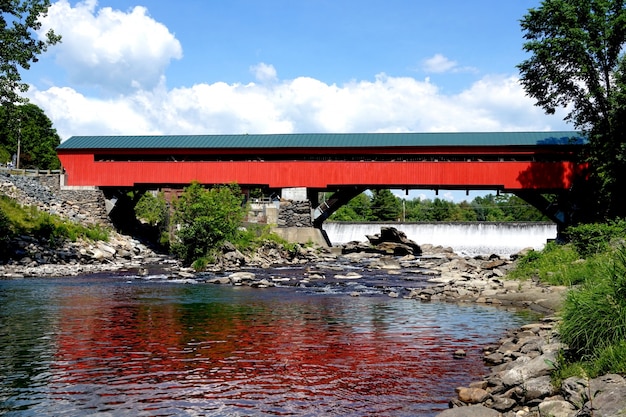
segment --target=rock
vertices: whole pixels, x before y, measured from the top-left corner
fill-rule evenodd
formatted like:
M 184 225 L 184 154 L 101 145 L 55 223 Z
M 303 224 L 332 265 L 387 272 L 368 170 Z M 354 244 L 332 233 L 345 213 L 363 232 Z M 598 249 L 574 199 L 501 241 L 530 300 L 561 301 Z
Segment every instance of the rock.
M 496 397 L 493 402 L 491 406 L 492 409 L 502 412 L 506 412 L 510 410 L 514 407 L 516 406 L 517 402 L 514 400 L 510 398 L 502 397 Z
M 524 400 L 527 402 L 537 399 L 541 399 L 550 396 L 554 395 L 556 391 L 555 387 L 551 384 L 550 376 L 541 376 L 543 377 L 534 378 L 527 380 L 523 383 L 524 393 Z
M 457 388 L 458 399 L 463 402 L 469 404 L 478 404 L 483 402 L 487 400 L 491 395 L 485 390 L 480 388 L 463 388 Z
M 609 374 L 591 380 L 589 383 L 590 388 L 589 393 L 592 397 L 593 407 L 593 413 L 594 417 L 614 417 L 626 415 L 626 381 L 622 376 L 618 375 Z M 587 408 L 591 404 L 587 402 Z M 587 398 L 591 398 L 588 394 Z
M 349 280 L 362 278 L 362 275 L 359 274 L 355 272 L 349 272 L 346 274 L 338 274 L 333 277 L 336 279 L 338 279 Z
M 481 405 L 472 405 L 472 406 L 452 408 L 439 413 L 436 417 L 499 417 L 500 413 L 496 410 L 490 409 Z
M 559 400 L 547 400 L 540 403 L 538 407 L 541 416 L 560 417 L 572 417 L 576 415 L 576 410 L 574 406 L 567 401 Z
M 453 354 L 453 358 L 457 359 L 461 359 L 466 357 L 466 352 L 462 349 L 457 349 Z
M 556 363 L 556 353 L 545 353 L 527 362 L 522 361 L 517 365 L 503 374 L 502 379 L 504 385 L 509 387 L 523 384 L 526 380 L 548 375 L 553 370 Z
M 422 252 L 421 248 L 413 241 L 407 238 L 406 234 L 404 232 L 400 231 L 393 227 L 381 227 L 381 230 L 380 234 L 370 236 L 366 236 L 370 243 L 385 253 L 391 253 L 402 256 L 407 255 L 420 255 Z
M 254 280 L 256 276 L 254 273 L 250 272 L 245 272 L 241 271 L 243 272 L 236 272 L 229 275 L 228 277 L 231 283 L 236 284 L 240 284 L 245 281 L 250 281 Z

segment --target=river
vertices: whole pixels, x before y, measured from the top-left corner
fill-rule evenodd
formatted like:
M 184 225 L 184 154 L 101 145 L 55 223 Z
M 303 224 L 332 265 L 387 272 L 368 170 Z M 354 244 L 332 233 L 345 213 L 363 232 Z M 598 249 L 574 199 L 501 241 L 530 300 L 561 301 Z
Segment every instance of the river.
M 0 280 L 0 415 L 10 416 L 433 416 L 447 407 L 447 401 L 455 395 L 454 388 L 476 380 L 487 371 L 482 360 L 482 347 L 497 340 L 508 329 L 529 322 L 533 317 L 487 306 L 423 302 L 386 297 L 367 275 L 358 282 L 307 288 L 292 287 L 264 289 L 213 285 L 192 280 L 172 281 L 163 276 L 103 275 L 38 279 Z M 256 273 L 284 275 L 303 272 L 295 270 L 263 270 Z M 458 348 L 468 352 L 464 359 L 452 358 Z M 426 285 L 425 278 L 413 285 Z M 359 297 L 353 297 L 355 289 L 361 291 Z

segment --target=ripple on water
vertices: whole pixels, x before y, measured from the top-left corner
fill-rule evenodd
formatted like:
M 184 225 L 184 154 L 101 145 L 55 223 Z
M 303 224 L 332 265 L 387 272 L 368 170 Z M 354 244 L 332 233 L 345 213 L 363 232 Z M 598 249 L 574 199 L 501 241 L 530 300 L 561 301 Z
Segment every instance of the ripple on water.
M 216 416 L 343 415 L 429 416 L 446 407 L 447 399 L 454 395 L 454 387 L 468 383 L 484 372 L 480 347 L 494 340 L 506 329 L 523 323 L 525 319 L 508 312 L 485 307 L 430 303 L 376 296 L 348 297 L 350 291 L 380 291 L 360 281 L 341 286 L 319 286 L 314 294 L 295 287 L 266 290 L 174 283 L 156 279 L 127 281 L 128 277 L 102 277 L 72 278 L 0 282 L 0 413 L 8 415 L 156 415 L 167 416 L 190 415 Z M 461 361 L 453 359 L 452 353 L 461 347 L 468 355 Z

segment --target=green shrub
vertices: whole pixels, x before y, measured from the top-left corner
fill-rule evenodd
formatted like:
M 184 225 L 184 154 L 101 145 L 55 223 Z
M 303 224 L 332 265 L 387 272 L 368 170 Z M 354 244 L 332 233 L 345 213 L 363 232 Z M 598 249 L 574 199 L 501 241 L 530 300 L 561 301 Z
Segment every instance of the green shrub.
M 585 258 L 595 254 L 607 251 L 616 240 L 623 239 L 626 235 L 626 221 L 622 220 L 616 220 L 604 223 L 597 223 L 583 224 L 576 226 L 569 227 L 565 232 L 565 236 L 574 246 L 580 255 Z
M 238 186 L 234 185 L 217 187 L 208 190 L 195 181 L 184 190 L 182 194 L 174 203 L 174 222 L 177 226 L 176 240 L 171 243 L 172 251 L 184 261 L 190 264 L 208 254 L 211 249 L 219 247 L 226 240 L 230 240 L 234 238 L 242 222 L 246 212 L 243 206 L 243 196 Z
M 581 283 L 595 270 L 597 261 L 595 259 L 589 260 L 582 260 L 572 245 L 561 245 L 553 242 L 549 242 L 542 251 L 531 251 L 516 262 L 516 267 L 507 275 L 513 279 L 537 279 L 542 282 L 554 285 L 564 285 L 569 286 Z
M 162 226 L 167 222 L 168 214 L 168 209 L 164 194 L 162 192 L 157 194 L 156 196 L 150 192 L 144 192 L 133 209 L 137 218 L 146 222 L 151 226 Z
M 569 292 L 563 307 L 560 331 L 561 338 L 570 348 L 576 358 L 587 359 L 598 357 L 599 353 L 611 346 L 616 346 L 626 340 L 626 249 L 622 247 L 613 252 L 609 264 L 604 268 L 598 268 L 595 275 L 588 278 L 582 286 Z

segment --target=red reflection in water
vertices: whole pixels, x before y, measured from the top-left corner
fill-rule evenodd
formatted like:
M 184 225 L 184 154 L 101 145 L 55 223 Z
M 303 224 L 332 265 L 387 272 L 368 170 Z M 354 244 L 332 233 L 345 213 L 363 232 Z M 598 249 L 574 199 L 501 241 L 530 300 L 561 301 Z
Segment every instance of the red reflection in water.
M 55 366 L 55 393 L 58 399 L 86 403 L 84 396 L 97 396 L 100 400 L 88 407 L 112 409 L 120 405 L 145 411 L 161 409 L 166 402 L 168 407 L 214 409 L 258 410 L 275 415 L 302 414 L 364 415 L 370 413 L 398 415 L 419 410 L 443 409 L 455 386 L 485 371 L 478 348 L 467 340 L 456 340 L 441 333 L 436 326 L 411 324 L 405 327 L 389 322 L 385 316 L 388 312 L 375 303 L 334 298 L 323 301 L 250 305 L 238 304 L 113 303 L 109 294 L 68 296 L 60 325 Z M 452 352 L 459 347 L 468 350 L 468 358 L 458 362 L 452 359 Z

